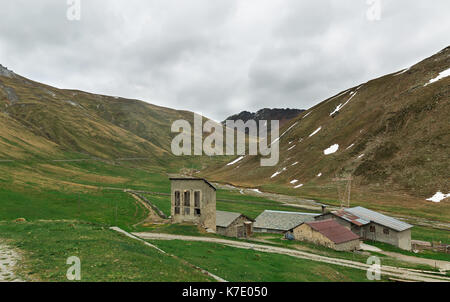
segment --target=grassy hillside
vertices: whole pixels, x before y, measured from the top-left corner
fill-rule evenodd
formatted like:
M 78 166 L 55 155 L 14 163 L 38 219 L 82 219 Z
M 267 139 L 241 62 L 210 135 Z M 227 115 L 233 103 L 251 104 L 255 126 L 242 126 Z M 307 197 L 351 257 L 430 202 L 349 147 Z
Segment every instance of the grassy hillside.
M 338 199 L 337 183 L 332 182 L 333 178 L 352 175 L 356 202 L 395 204 L 399 200 L 405 202 L 396 205 L 408 208 L 433 206 L 437 213 L 446 209 L 445 220 L 450 221 L 450 213 L 444 204 L 421 205 L 438 191 L 450 192 L 449 160 L 450 128 L 448 121 L 450 113 L 450 77 L 444 78 L 428 85 L 429 81 L 437 77 L 441 72 L 450 68 L 450 46 L 437 54 L 403 71 L 376 79 L 352 88 L 324 101 L 293 120 L 280 131 L 284 135 L 280 142 L 280 161 L 277 167 L 260 167 L 260 158 L 248 156 L 234 166 L 218 165 L 211 168 L 203 174 L 213 179 L 239 185 L 263 188 L 267 190 L 308 197 L 321 198 L 332 202 Z M 324 150 L 337 152 L 326 155 Z M 294 186 L 290 183 L 294 180 L 299 180 Z M 305 186 L 296 188 L 300 183 Z
M 83 282 L 162 282 L 166 281 L 179 282 L 205 282 L 214 280 L 180 260 L 161 253 L 134 240 L 118 234 L 102 226 L 88 223 L 70 222 L 65 221 L 55 222 L 46 222 L 42 222 L 13 224 L 0 222 L 0 231 L 2 238 L 20 249 L 23 259 L 20 263 L 19 277 L 26 281 L 67 282 L 66 273 L 70 265 L 66 265 L 67 258 L 73 256 L 79 257 L 81 261 L 81 277 Z

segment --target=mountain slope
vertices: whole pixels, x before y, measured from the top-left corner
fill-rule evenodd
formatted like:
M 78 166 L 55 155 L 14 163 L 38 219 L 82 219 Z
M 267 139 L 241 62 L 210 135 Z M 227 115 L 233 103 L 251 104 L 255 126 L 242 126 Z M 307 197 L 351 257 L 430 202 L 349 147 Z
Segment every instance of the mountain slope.
M 280 128 L 291 120 L 299 116 L 299 115 L 306 110 L 296 109 L 279 109 L 275 108 L 273 109 L 265 108 L 260 110 L 255 113 L 244 111 L 238 114 L 233 115 L 227 118 L 227 119 L 221 123 L 224 124 L 228 121 L 234 121 L 241 120 L 245 122 L 249 120 L 254 120 L 258 122 L 259 120 L 268 121 L 276 120 L 280 121 Z M 270 129 L 270 123 L 267 124 L 269 131 Z
M 191 121 L 193 117 L 193 113 L 155 106 L 141 101 L 92 94 L 80 91 L 59 89 L 28 80 L 0 66 L 0 124 L 2 128 L 0 135 L 0 159 L 20 159 L 30 157 L 81 157 L 92 156 L 108 159 L 142 157 L 150 158 L 157 162 L 166 161 L 173 156 L 170 150 L 171 139 L 173 135 L 171 131 L 171 125 L 173 121 L 180 119 Z
M 305 188 L 299 185 L 318 185 L 325 187 L 333 183 L 333 178 L 352 175 L 355 179 L 355 187 L 368 187 L 378 191 L 389 190 L 406 192 L 413 195 L 430 197 L 439 190 L 450 192 L 449 158 L 450 130 L 448 119 L 450 112 L 450 77 L 443 77 L 450 67 L 450 46 L 437 54 L 403 71 L 381 77 L 345 91 L 319 104 L 285 125 L 280 134 L 289 129 L 280 141 L 280 161 L 277 167 L 260 167 L 259 158 L 248 156 L 238 164 L 229 166 L 215 167 L 203 174 L 216 180 L 224 181 L 239 185 L 285 188 L 300 193 Z

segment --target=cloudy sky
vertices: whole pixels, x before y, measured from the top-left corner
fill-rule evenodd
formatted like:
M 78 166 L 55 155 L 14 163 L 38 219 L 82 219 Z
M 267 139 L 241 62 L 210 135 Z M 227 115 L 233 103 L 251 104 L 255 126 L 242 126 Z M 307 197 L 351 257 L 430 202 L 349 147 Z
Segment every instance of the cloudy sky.
M 195 111 L 218 120 L 243 110 L 256 110 L 266 107 L 308 108 L 341 91 L 376 77 L 402 69 L 450 45 L 450 1 L 445 0 L 289 0 L 81 0 L 81 20 L 69 21 L 66 14 L 70 7 L 65 0 L 0 0 L 0 63 L 26 77 L 61 88 L 74 88 L 97 93 L 141 99 L 159 105 Z M 378 2 L 381 6 L 380 20 L 375 20 Z

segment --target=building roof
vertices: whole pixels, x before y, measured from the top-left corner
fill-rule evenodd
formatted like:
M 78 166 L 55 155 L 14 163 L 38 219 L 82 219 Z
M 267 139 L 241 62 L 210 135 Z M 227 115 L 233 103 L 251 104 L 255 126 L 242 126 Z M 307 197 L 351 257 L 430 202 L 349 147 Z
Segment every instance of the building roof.
M 349 213 L 357 216 L 364 220 L 370 221 L 390 228 L 400 232 L 412 228 L 413 226 L 409 224 L 394 218 L 374 211 L 361 207 L 351 208 L 344 210 Z
M 266 210 L 255 219 L 254 228 L 270 229 L 275 230 L 284 231 L 288 231 L 305 222 L 312 221 L 318 214 L 291 212 L 274 211 Z
M 370 223 L 370 221 L 362 219 L 361 217 L 355 215 L 348 212 L 344 210 L 338 210 L 340 211 L 336 211 L 332 212 L 332 214 L 341 218 L 355 225 L 360 226 L 366 225 Z
M 216 211 L 216 226 L 222 227 L 226 227 L 225 228 L 229 226 L 238 218 L 243 215 L 240 213 L 229 212 L 221 211 Z
M 359 239 L 360 237 L 352 232 L 348 229 L 341 225 L 333 219 L 327 220 L 310 222 L 306 222 L 306 224 L 316 231 L 320 233 L 327 238 L 334 242 L 334 243 L 339 244 Z
M 187 177 L 170 177 L 172 178 L 168 178 L 172 181 L 202 181 L 209 185 L 210 187 L 216 191 L 215 185 L 214 187 L 208 180 L 207 180 L 203 178 Z

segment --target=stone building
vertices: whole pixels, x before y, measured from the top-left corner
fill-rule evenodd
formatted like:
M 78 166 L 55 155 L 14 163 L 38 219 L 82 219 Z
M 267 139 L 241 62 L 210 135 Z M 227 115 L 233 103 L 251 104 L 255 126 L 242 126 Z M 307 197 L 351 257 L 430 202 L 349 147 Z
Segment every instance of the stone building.
M 364 240 L 368 240 L 377 241 L 393 245 L 405 250 L 411 250 L 411 228 L 414 226 L 389 216 L 361 207 L 355 207 L 327 213 L 316 217 L 316 220 L 323 220 L 334 219 L 341 225 L 345 227 L 361 237 Z
M 295 240 L 305 241 L 320 245 L 339 251 L 349 251 L 358 250 L 360 247 L 360 237 L 349 230 L 332 219 L 318 221 L 306 222 L 294 228 L 292 232 Z
M 251 236 L 253 232 L 253 220 L 240 213 L 227 212 L 223 211 L 216 211 L 216 232 L 221 235 L 230 237 L 243 238 L 247 238 Z
M 173 223 L 178 223 L 187 222 L 199 225 L 210 231 L 216 231 L 216 188 L 206 180 L 201 178 L 170 178 L 171 182 L 171 214 Z
M 290 231 L 295 227 L 302 223 L 310 221 L 314 221 L 314 218 L 319 214 L 304 213 L 296 212 L 292 212 L 276 211 L 266 210 L 256 218 L 253 228 L 255 233 L 275 233 L 284 234 Z

